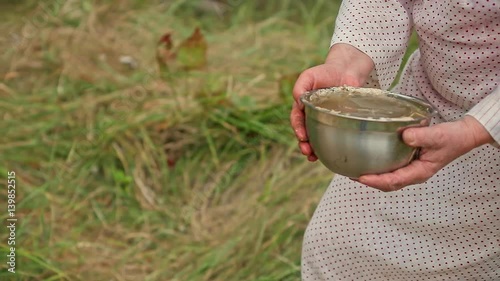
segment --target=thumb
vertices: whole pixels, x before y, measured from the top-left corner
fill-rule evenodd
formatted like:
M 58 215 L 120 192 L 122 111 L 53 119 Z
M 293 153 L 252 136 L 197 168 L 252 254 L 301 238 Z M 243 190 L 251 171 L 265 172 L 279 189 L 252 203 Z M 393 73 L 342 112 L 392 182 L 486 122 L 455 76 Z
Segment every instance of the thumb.
M 293 91 L 293 95 L 298 104 L 300 109 L 302 110 L 303 106 L 300 100 L 300 96 L 306 92 L 320 88 L 324 88 L 339 85 L 338 81 L 338 76 L 335 71 L 330 68 L 334 68 L 329 65 L 323 64 L 321 65 L 315 66 L 306 70 L 300 74 L 294 86 Z
M 295 83 L 293 90 L 293 96 L 299 106 L 299 110 L 300 108 L 302 111 L 303 106 L 300 100 L 300 96 L 306 92 L 310 90 L 312 90 L 314 83 L 314 76 L 310 70 L 306 70 L 300 75 Z
M 439 126 L 433 126 L 429 127 L 414 128 L 406 129 L 403 133 L 403 139 L 406 144 L 412 147 L 431 147 L 439 145 L 442 141 L 443 137 L 442 131 L 443 132 Z

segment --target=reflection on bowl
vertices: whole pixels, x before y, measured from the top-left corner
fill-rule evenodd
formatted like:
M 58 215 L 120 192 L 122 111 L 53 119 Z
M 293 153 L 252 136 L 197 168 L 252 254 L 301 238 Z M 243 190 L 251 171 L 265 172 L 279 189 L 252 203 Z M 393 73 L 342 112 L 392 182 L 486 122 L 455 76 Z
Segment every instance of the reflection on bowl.
M 308 92 L 301 96 L 301 101 L 305 104 L 306 128 L 311 146 L 321 162 L 332 172 L 355 179 L 364 174 L 378 174 L 393 171 L 410 163 L 416 154 L 417 149 L 407 146 L 401 139 L 403 130 L 409 127 L 415 127 L 428 126 L 432 117 L 437 113 L 435 109 L 425 101 L 403 95 L 377 89 L 346 87 L 333 87 L 335 88 L 320 89 Z

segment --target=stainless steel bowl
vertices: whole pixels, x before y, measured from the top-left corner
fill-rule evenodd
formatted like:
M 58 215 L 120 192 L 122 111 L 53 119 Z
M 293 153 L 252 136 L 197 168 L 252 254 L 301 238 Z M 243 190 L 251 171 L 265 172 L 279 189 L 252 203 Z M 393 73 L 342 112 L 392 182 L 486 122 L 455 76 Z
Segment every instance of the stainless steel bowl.
M 437 112 L 432 106 L 423 100 L 399 94 L 373 89 L 369 89 L 411 104 L 426 113 L 425 117 L 410 120 L 385 118 L 379 119 L 354 117 L 338 113 L 316 106 L 310 99 L 318 92 L 327 90 L 332 92 L 346 90 L 345 86 L 335 88 L 321 89 L 308 92 L 301 96 L 301 101 L 305 105 L 306 127 L 310 144 L 321 163 L 334 173 L 356 179 L 365 174 L 379 174 L 393 171 L 410 163 L 417 153 L 417 149 L 407 146 L 402 139 L 402 133 L 406 128 L 428 126 L 432 117 Z M 365 89 L 347 87 L 351 90 L 367 90 Z

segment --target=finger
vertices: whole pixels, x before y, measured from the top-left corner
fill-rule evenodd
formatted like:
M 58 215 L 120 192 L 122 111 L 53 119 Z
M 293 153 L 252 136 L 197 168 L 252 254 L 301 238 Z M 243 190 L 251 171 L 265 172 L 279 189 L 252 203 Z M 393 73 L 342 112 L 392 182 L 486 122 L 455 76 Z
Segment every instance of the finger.
M 434 125 L 436 126 L 417 128 L 412 128 L 408 129 L 403 132 L 403 138 L 404 142 L 410 146 L 415 147 L 421 147 L 428 148 L 435 147 L 433 148 L 441 147 L 446 141 L 446 135 L 443 127 L 439 125 Z
M 312 148 L 308 142 L 299 142 L 299 147 L 303 155 L 304 155 L 308 156 L 313 154 Z
M 308 156 L 308 161 L 313 162 L 317 161 L 318 159 L 318 158 L 313 152 L 312 154 Z
M 305 115 L 303 111 L 299 109 L 299 106 L 297 102 L 293 102 L 292 110 L 290 116 L 291 125 L 298 140 L 302 142 L 307 141 L 308 139 L 306 130 L 305 125 Z
M 418 160 L 412 162 L 407 166 L 399 169 L 393 172 L 377 175 L 364 175 L 359 178 L 359 182 L 369 186 L 386 192 L 395 191 L 407 186 L 424 182 L 434 175 L 437 170 L 430 167 L 430 162 L 427 162 Z

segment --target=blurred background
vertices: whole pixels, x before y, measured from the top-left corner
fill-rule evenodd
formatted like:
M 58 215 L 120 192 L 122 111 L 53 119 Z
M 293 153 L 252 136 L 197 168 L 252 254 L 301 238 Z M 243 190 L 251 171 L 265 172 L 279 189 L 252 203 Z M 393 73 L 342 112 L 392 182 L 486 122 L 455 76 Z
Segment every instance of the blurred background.
M 291 90 L 299 72 L 323 61 L 327 52 L 340 0 L 291 1 L 235 0 L 77 0 L 0 0 L 0 131 L 0 177 L 5 184 L 8 170 L 16 173 L 16 213 L 18 220 L 16 232 L 16 275 L 6 272 L 7 231 L 0 231 L 0 280 L 212 280 L 259 281 L 300 280 L 300 252 L 304 230 L 332 175 L 318 163 L 310 164 L 299 153 L 288 119 L 292 101 Z M 6 222 L 7 189 L 2 187 L 0 217 Z

